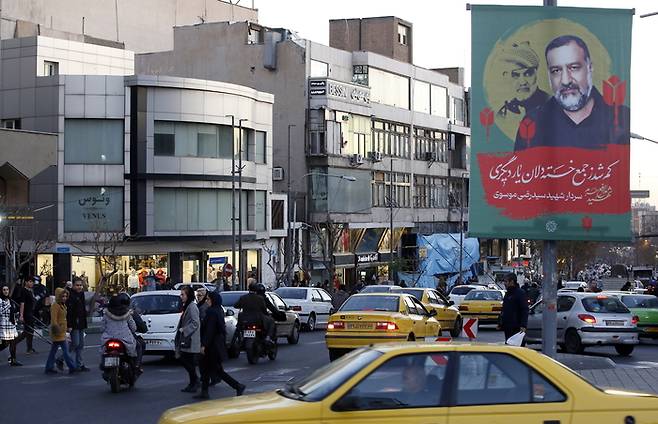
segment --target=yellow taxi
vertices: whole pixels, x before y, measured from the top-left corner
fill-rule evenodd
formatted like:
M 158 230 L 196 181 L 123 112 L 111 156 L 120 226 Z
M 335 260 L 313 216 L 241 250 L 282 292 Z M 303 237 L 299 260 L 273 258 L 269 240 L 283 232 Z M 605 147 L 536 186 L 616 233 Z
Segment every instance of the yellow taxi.
M 329 319 L 325 337 L 330 359 L 334 360 L 349 350 L 369 344 L 400 341 L 413 341 L 427 337 L 435 338 L 441 334 L 441 326 L 435 318 L 436 312 L 427 310 L 415 297 L 402 293 L 370 293 L 354 295 L 347 299 L 340 308 L 338 312 L 334 313 Z
M 596 388 L 567 367 L 533 350 L 513 346 L 443 343 L 398 343 L 376 345 L 355 350 L 304 378 L 273 392 L 235 398 L 197 403 L 170 409 L 162 415 L 158 424 L 287 423 L 315 423 L 338 424 L 360 423 L 397 424 L 435 423 L 442 424 L 509 424 L 578 423 L 595 422 L 599 424 L 638 423 L 655 423 L 658 416 L 658 397 L 647 394 Z
M 436 311 L 436 319 L 440 323 L 442 331 L 448 330 L 452 337 L 458 337 L 462 331 L 463 320 L 458 308 L 448 299 L 443 296 L 436 290 L 429 288 L 404 288 L 396 286 L 392 291 L 405 293 L 413 296 L 423 304 L 427 309 Z
M 503 293 L 499 290 L 480 290 L 476 289 L 469 292 L 459 306 L 459 310 L 464 318 L 474 318 L 478 319 L 478 324 L 487 323 L 497 323 L 502 311 Z

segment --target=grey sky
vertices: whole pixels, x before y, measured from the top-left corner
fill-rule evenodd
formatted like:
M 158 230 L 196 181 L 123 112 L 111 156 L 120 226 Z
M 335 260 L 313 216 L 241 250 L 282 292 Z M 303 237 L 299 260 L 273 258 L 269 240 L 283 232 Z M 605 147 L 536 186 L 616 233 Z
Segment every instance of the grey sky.
M 329 19 L 393 15 L 412 22 L 414 26 L 414 63 L 427 68 L 461 66 L 467 69 L 467 83 L 470 84 L 470 12 L 466 11 L 466 2 L 461 0 L 332 0 L 328 1 L 302 0 L 255 0 L 255 5 L 259 10 L 259 22 L 267 26 L 288 28 L 297 32 L 302 37 L 328 45 Z M 618 8 L 636 8 L 633 25 L 632 78 L 631 85 L 632 131 L 658 141 L 658 119 L 655 115 L 655 98 L 658 93 L 658 83 L 651 80 L 650 75 L 654 73 L 658 61 L 655 48 L 652 42 L 658 34 L 658 16 L 639 19 L 640 14 L 658 11 L 658 0 L 557 0 L 560 6 Z M 643 189 L 652 191 L 651 203 L 658 204 L 658 146 L 644 141 L 633 140 L 631 146 L 632 165 L 631 170 L 631 189 Z M 541 1 L 510 0 L 501 3 L 513 5 L 542 5 Z M 476 1 L 468 3 L 494 4 L 494 1 Z

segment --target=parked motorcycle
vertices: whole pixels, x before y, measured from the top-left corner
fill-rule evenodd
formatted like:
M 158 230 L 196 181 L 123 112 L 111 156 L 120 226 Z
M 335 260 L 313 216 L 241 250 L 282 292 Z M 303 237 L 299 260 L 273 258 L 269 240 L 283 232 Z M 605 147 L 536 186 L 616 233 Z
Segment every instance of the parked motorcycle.
M 120 340 L 116 339 L 110 339 L 104 344 L 100 368 L 103 373 L 103 379 L 110 384 L 112 393 L 117 393 L 123 384 L 129 387 L 133 387 L 136 381 L 139 376 L 139 372 L 134 364 L 135 358 L 130 357 L 127 353 L 124 343 Z
M 275 360 L 278 352 L 278 347 L 276 340 L 272 343 L 267 343 L 265 339 L 266 335 L 263 327 L 261 323 L 249 322 L 245 322 L 241 327 L 240 331 L 236 331 L 241 340 L 239 342 L 242 350 L 245 350 L 249 364 L 257 364 L 260 358 L 268 357 L 271 360 Z

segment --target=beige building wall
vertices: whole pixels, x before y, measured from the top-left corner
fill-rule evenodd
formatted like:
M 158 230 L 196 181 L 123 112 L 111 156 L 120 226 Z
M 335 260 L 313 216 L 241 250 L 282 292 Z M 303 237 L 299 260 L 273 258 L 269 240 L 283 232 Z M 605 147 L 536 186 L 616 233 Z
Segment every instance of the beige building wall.
M 141 52 L 169 50 L 173 48 L 173 27 L 207 22 L 230 21 L 258 21 L 258 10 L 231 4 L 229 2 L 216 0 L 27 0 L 3 0 L 1 38 L 15 38 L 17 26 L 22 30 L 21 36 L 40 35 L 38 25 L 45 29 L 85 35 L 125 43 L 126 49 Z

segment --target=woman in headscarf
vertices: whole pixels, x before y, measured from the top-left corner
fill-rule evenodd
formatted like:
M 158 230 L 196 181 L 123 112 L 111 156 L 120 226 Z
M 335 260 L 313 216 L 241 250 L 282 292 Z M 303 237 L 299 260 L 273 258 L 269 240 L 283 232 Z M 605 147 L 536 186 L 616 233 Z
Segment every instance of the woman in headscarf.
M 189 384 L 181 391 L 189 393 L 193 393 L 197 391 L 199 386 L 199 378 L 196 372 L 196 368 L 200 351 L 200 326 L 199 311 L 195 301 L 194 291 L 188 286 L 184 286 L 181 290 L 180 295 L 183 305 L 181 317 L 179 321 L 175 338 L 175 354 L 180 360 L 188 374 L 189 380 Z
M 217 377 L 218 381 L 223 380 L 236 391 L 237 396 L 241 396 L 246 387 L 234 379 L 223 369 L 222 362 L 227 359 L 226 342 L 226 332 L 224 314 L 222 307 L 221 295 L 214 291 L 208 293 L 206 302 L 209 306 L 206 312 L 205 317 L 201 324 L 201 359 L 200 363 L 202 386 L 201 393 L 194 398 L 209 399 L 208 389 L 211 378 Z
M 15 321 L 14 309 L 12 307 L 11 299 L 9 295 L 10 291 L 8 285 L 3 285 L 0 289 L 0 352 L 9 346 L 10 357 L 9 362 L 10 366 L 21 366 L 22 364 L 16 360 L 16 345 L 15 340 L 18 336 Z
M 130 298 L 125 292 L 111 297 L 102 319 L 102 325 L 101 346 L 104 346 L 107 341 L 111 339 L 117 339 L 123 341 L 128 357 L 137 358 L 136 341 L 133 334 L 137 331 L 137 327 L 132 315 L 130 308 Z
M 68 289 L 60 288 L 56 288 L 55 293 L 56 303 L 51 306 L 51 319 L 50 334 L 52 343 L 49 355 L 46 363 L 45 374 L 57 374 L 54 368 L 55 362 L 55 356 L 59 348 L 62 348 L 63 357 L 69 369 L 69 375 L 77 371 L 75 365 L 69 355 L 66 343 L 66 334 L 69 328 L 67 322 L 67 309 L 66 305 L 69 295 Z

